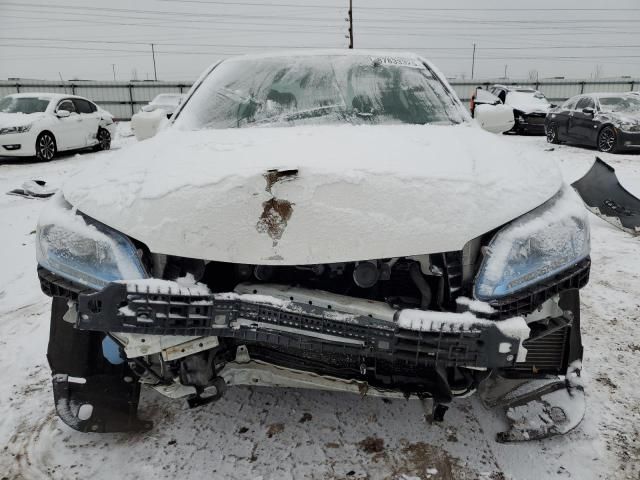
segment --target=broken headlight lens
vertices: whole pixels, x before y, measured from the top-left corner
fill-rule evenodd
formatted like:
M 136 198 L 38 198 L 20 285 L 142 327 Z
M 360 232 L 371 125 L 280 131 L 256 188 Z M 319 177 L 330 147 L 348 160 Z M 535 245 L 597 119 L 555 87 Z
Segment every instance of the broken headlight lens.
M 513 221 L 497 233 L 489 244 L 475 282 L 474 296 L 482 301 L 499 298 L 512 294 L 560 272 L 589 256 L 590 250 L 590 233 L 587 212 L 577 194 L 569 187 L 565 185 L 557 194 L 543 205 Z
M 94 288 L 99 289 L 111 282 L 124 279 L 138 279 L 148 277 L 138 256 L 136 248 L 126 236 L 98 222 L 80 214 L 65 201 L 61 194 L 56 194 L 39 219 L 36 235 L 37 262 L 48 270 L 72 281 Z

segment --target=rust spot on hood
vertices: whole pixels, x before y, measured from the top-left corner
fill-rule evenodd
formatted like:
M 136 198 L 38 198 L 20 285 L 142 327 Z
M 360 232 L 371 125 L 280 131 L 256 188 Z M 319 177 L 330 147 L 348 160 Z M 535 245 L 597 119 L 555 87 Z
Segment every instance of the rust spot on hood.
M 263 202 L 263 211 L 258 222 L 256 227 L 258 232 L 263 233 L 267 233 L 273 240 L 274 247 L 279 242 L 286 228 L 287 223 L 291 216 L 293 211 L 292 207 L 292 203 L 286 200 L 279 200 L 275 198 L 271 198 L 270 200 Z
M 275 170 L 268 170 L 264 175 L 267 184 L 265 190 L 270 193 L 273 185 L 279 182 L 292 180 L 296 178 L 298 174 L 298 169 L 282 170 Z
M 282 181 L 290 181 L 297 178 L 298 170 L 269 170 L 264 175 L 266 182 L 266 186 L 265 190 L 272 195 L 272 198 L 262 203 L 263 210 L 257 223 L 256 228 L 259 233 L 266 233 L 272 238 L 274 248 L 282 237 L 288 222 L 293 212 L 293 203 L 286 200 L 278 199 L 272 194 L 272 189 L 273 185 Z

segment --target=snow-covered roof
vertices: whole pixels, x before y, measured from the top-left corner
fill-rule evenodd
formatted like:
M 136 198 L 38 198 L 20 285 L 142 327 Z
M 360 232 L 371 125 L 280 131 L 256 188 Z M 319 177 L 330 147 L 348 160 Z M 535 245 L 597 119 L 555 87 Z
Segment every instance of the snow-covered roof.
M 493 86 L 495 87 L 502 88 L 508 91 L 532 92 L 537 92 L 539 91 L 530 87 L 526 87 L 518 85 L 513 85 L 509 86 L 501 84 L 494 84 Z
M 591 92 L 593 93 L 583 94 L 583 96 L 587 96 L 587 95 L 596 97 L 601 98 L 607 98 L 625 96 L 635 93 L 633 92 Z
M 277 50 L 261 53 L 248 54 L 231 57 L 225 61 L 236 59 L 250 59 L 248 60 L 271 58 L 294 57 L 325 56 L 376 56 L 395 57 L 415 59 L 423 58 L 421 56 L 411 52 L 403 52 L 379 50 L 359 49 L 315 49 L 313 50 Z

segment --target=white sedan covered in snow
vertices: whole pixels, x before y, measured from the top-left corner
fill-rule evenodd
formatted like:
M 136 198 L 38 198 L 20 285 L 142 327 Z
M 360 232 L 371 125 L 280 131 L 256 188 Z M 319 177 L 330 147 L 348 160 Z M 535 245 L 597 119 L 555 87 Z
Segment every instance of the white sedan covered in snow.
M 109 150 L 115 131 L 115 124 L 112 115 L 85 98 L 73 95 L 46 93 L 23 93 L 10 95 L 0 99 L 0 156 L 36 157 L 41 160 L 50 161 L 58 152 L 91 147 L 103 150 Z
M 504 441 L 530 439 L 566 432 L 579 422 L 584 411 L 583 392 L 576 379 L 582 358 L 579 289 L 587 283 L 590 266 L 590 236 L 586 209 L 562 177 L 554 160 L 533 150 L 515 149 L 503 137 L 488 133 L 472 120 L 442 75 L 427 61 L 412 54 L 348 51 L 313 52 L 231 58 L 211 67 L 196 84 L 167 127 L 149 140 L 108 155 L 103 163 L 71 177 L 40 218 L 37 233 L 38 272 L 43 290 L 53 297 L 49 351 L 57 413 L 67 424 L 81 431 L 128 431 L 152 428 L 135 413 L 142 384 L 172 398 L 184 398 L 192 408 L 217 400 L 228 386 L 244 384 L 314 388 L 370 395 L 433 398 L 433 418 L 440 421 L 450 401 L 480 390 L 487 405 L 523 406 L 510 415 L 514 427 L 499 438 Z M 535 412 L 530 423 L 517 412 Z

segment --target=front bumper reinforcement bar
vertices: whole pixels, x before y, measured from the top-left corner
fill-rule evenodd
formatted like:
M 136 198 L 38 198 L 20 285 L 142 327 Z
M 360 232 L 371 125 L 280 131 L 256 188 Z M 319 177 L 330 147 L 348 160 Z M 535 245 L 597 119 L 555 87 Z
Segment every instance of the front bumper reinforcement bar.
M 345 354 L 394 361 L 401 361 L 418 366 L 435 367 L 506 368 L 515 366 L 522 340 L 506 335 L 499 327 L 500 321 L 478 320 L 477 324 L 456 322 L 440 324 L 418 331 L 400 328 L 397 322 L 365 315 L 348 314 L 320 306 L 232 293 L 212 294 L 186 293 L 184 288 L 177 293 L 154 291 L 149 288 L 123 282 L 110 284 L 100 291 L 93 293 L 81 293 L 78 297 L 78 315 L 76 325 L 78 329 L 104 332 L 167 335 L 212 336 L 267 344 L 283 349 L 292 348 L 323 353 Z

